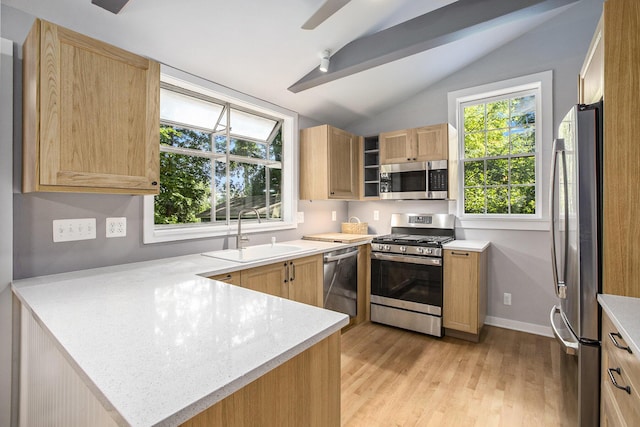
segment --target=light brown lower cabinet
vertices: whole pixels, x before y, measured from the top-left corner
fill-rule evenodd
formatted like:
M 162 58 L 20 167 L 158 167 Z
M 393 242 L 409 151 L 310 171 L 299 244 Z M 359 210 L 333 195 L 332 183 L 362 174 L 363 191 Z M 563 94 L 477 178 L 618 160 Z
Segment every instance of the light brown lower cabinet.
M 443 325 L 445 329 L 445 335 L 452 336 L 477 342 L 486 316 L 487 298 L 487 282 L 486 278 L 487 264 L 487 251 L 478 252 L 465 250 L 444 250 L 443 306 Z
M 315 306 L 322 307 L 323 265 L 323 256 L 319 254 L 280 262 L 210 277 L 212 279 L 244 287 L 253 290 Z
M 197 427 L 220 426 L 231 427 L 244 426 L 279 427 L 283 426 L 340 427 L 340 332 L 336 332 L 314 346 L 264 375 L 181 425 L 183 427 Z
M 634 354 L 628 349 L 624 335 L 620 333 L 603 310 L 602 319 L 602 347 L 601 370 L 601 426 L 619 427 L 632 426 L 640 426 L 640 360 L 639 355 Z

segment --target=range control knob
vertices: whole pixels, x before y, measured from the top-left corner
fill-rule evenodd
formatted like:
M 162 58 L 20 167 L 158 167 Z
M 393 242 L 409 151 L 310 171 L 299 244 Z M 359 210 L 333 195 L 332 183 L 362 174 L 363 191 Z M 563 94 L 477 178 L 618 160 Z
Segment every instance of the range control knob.
M 416 251 L 419 254 L 423 254 L 424 252 L 424 248 L 422 247 L 418 247 L 417 246 Z
M 425 248 L 424 253 L 430 255 L 434 254 L 433 253 L 433 249 L 431 248 Z
M 390 245 L 384 245 L 383 250 L 388 251 L 390 251 L 391 248 Z
M 407 251 L 407 247 L 405 246 L 400 246 L 399 250 L 402 252 L 406 252 Z

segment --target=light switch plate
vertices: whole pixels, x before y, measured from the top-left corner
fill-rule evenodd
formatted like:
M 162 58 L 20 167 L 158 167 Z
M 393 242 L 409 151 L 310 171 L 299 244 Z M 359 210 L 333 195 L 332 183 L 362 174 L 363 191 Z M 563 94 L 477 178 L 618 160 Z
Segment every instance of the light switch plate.
M 106 218 L 106 238 L 119 237 L 126 237 L 126 217 L 114 217 L 112 218 Z
M 379 212 L 378 210 L 374 210 L 373 213 L 373 219 L 374 221 L 378 221 L 379 219 Z
M 336 211 L 332 211 L 331 213 L 332 221 L 336 221 L 337 218 Z
M 297 222 L 300 223 L 304 223 L 304 213 L 303 211 L 301 212 L 297 212 Z
M 53 242 L 62 242 L 95 239 L 96 237 L 96 218 L 82 218 L 80 219 L 73 219 L 53 220 Z

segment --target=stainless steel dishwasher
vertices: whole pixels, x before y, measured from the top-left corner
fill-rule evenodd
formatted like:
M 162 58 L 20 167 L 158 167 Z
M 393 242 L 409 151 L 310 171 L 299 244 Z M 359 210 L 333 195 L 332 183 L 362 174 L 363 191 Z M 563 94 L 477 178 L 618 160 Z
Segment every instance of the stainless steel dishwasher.
M 357 263 L 358 247 L 352 247 L 328 252 L 324 254 L 324 277 L 323 290 L 324 308 L 344 313 L 354 318 L 357 313 Z

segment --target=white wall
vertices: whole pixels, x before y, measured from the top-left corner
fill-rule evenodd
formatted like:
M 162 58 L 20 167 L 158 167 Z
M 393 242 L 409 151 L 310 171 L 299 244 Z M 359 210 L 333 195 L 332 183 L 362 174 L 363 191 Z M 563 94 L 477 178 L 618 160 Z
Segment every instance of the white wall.
M 13 158 L 12 145 L 13 59 L 13 44 L 8 40 L 0 38 L 0 184 L 0 426 L 9 426 L 11 421 L 12 359 L 12 296 L 10 285 L 12 274 L 13 255 L 12 250 L 13 241 L 12 178 L 12 164 Z
M 447 96 L 449 92 L 549 70 L 553 70 L 553 125 L 554 133 L 564 114 L 577 100 L 577 77 L 602 10 L 602 0 L 584 0 L 524 35 L 395 107 L 376 116 L 351 125 L 347 130 L 362 135 L 374 135 L 381 132 L 445 122 L 448 118 Z M 488 322 L 500 325 L 549 335 L 548 316 L 550 309 L 556 302 L 551 283 L 549 239 L 548 231 L 537 231 L 486 229 L 465 229 L 458 226 L 456 233 L 458 238 L 492 241 L 489 256 Z M 455 207 L 443 202 L 413 201 L 401 202 L 382 201 L 373 203 L 349 202 L 349 215 L 355 215 L 370 223 L 370 228 L 379 232 L 389 232 L 389 215 L 394 212 L 430 212 L 439 213 L 456 212 Z M 512 306 L 503 306 L 503 295 L 506 291 L 512 294 Z M 373 222 L 373 209 L 380 211 L 380 221 Z M 542 141 L 547 152 L 552 141 Z M 542 180 L 548 180 L 548 174 L 542 173 Z

